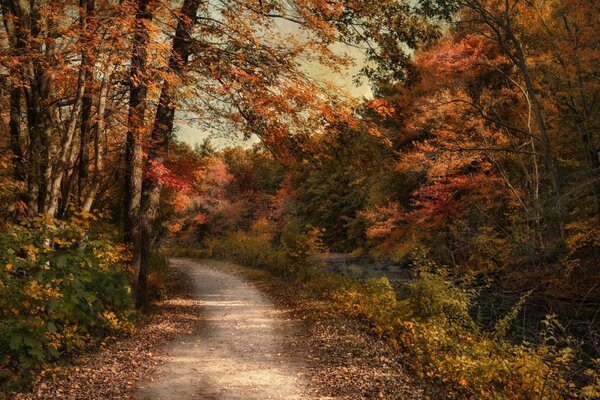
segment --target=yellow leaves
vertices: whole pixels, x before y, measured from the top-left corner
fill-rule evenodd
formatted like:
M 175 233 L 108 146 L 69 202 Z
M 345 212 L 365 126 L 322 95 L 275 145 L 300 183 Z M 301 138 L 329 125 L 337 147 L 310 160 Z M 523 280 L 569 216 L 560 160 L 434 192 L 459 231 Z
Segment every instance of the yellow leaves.
M 36 280 L 32 280 L 26 288 L 23 293 L 25 295 L 34 300 L 47 301 L 51 299 L 61 298 L 62 294 L 58 288 L 54 288 L 51 284 L 41 285 Z
M 102 316 L 108 323 L 112 328 L 118 328 L 119 324 L 119 322 L 114 312 L 110 311 L 111 312 L 106 312 L 102 313 Z
M 52 240 L 54 243 L 60 246 L 69 246 L 73 243 L 72 242 L 71 240 L 67 240 L 59 237 L 54 237 Z
M 125 320 L 121 320 L 113 311 L 104 311 L 100 316 L 111 329 L 115 330 L 119 330 L 127 332 L 135 332 L 135 325 L 130 322 Z
M 600 247 L 600 226 L 596 218 L 592 218 L 588 219 L 580 220 L 567 224 L 567 228 L 569 235 L 566 241 L 567 246 L 571 254 L 572 254 L 579 250 L 589 246 Z
M 7 263 L 9 264 L 6 264 L 5 269 L 4 267 L 5 271 L 10 272 L 12 270 L 13 266 L 11 263 Z
M 82 211 L 78 213 L 81 218 L 83 219 L 87 219 L 95 221 L 98 220 L 97 216 L 96 216 L 90 212 Z

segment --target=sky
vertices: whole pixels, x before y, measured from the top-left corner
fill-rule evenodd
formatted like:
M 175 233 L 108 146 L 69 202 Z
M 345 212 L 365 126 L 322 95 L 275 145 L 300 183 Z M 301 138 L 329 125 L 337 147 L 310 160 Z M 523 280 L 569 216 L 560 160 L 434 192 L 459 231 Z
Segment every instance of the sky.
M 334 83 L 346 91 L 351 95 L 358 98 L 372 98 L 372 93 L 370 87 L 364 79 L 359 87 L 353 82 L 353 78 L 359 71 L 364 63 L 364 57 L 359 50 L 342 44 L 335 44 L 331 48 L 336 52 L 350 56 L 355 62 L 342 73 L 336 72 L 325 66 L 314 63 L 306 64 L 304 68 L 307 74 L 314 79 L 321 82 Z M 201 143 L 205 138 L 209 137 L 213 145 L 218 148 L 222 148 L 230 146 L 236 146 L 249 147 L 258 142 L 258 138 L 253 137 L 248 140 L 238 137 L 236 140 L 235 135 L 213 135 L 205 130 L 195 127 L 184 121 L 184 118 L 180 118 L 177 124 L 177 135 L 178 139 L 193 146 L 197 143 Z M 297 34 L 301 34 L 293 24 L 288 22 L 282 22 L 279 29 L 286 33 Z M 218 136 L 227 136 L 227 140 L 226 138 Z

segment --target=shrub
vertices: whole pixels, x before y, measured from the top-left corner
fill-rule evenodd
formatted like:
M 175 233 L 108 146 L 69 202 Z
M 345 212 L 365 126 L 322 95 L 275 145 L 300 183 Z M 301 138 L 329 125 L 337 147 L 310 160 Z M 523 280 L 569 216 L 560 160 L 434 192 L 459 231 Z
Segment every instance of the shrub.
M 301 224 L 295 219 L 289 219 L 286 223 L 281 235 L 280 242 L 281 240 L 280 248 L 285 255 L 286 261 L 289 265 L 299 270 L 322 262 L 322 259 L 326 252 L 326 249 L 321 239 L 321 230 L 314 228 L 310 228 L 304 231 Z
M 150 300 L 159 299 L 164 296 L 165 282 L 168 270 L 168 257 L 166 253 L 163 249 L 158 248 L 151 251 L 148 267 L 147 290 Z
M 469 314 L 474 291 L 458 287 L 450 283 L 450 275 L 447 269 L 439 266 L 428 259 L 426 254 L 421 251 L 417 251 L 413 255 L 412 267 L 416 274 L 416 279 L 405 284 L 410 294 L 407 300 L 408 306 L 405 310 L 412 320 L 434 322 L 444 324 L 450 323 L 471 328 L 475 326 Z
M 281 254 L 275 250 L 270 241 L 267 237 L 260 235 L 253 235 L 239 231 L 226 234 L 216 241 L 212 242 L 212 252 L 216 257 L 224 259 L 229 259 L 244 265 L 258 268 L 267 269 L 276 272 L 280 267 L 280 262 Z
M 287 223 L 279 236 L 279 246 L 275 246 L 275 239 L 278 235 L 276 230 L 272 223 L 265 219 L 259 219 L 252 224 L 250 231 L 240 231 L 230 232 L 218 237 L 209 238 L 204 240 L 202 246 L 202 253 L 216 257 L 231 260 L 247 266 L 264 269 L 269 271 L 278 276 L 288 279 L 296 279 L 309 268 L 319 264 L 323 253 L 323 247 L 319 236 L 320 232 L 316 230 L 311 230 L 301 233 L 299 224 L 292 222 Z
M 337 307 L 349 315 L 360 320 L 367 325 L 370 331 L 380 336 L 385 336 L 389 338 L 393 338 L 395 327 L 399 317 L 399 310 L 398 303 L 396 299 L 396 293 L 386 276 L 369 280 L 363 283 L 356 282 L 352 283 L 347 282 L 345 286 L 336 288 L 338 289 L 331 292 L 331 296 Z
M 474 292 L 451 284 L 448 270 L 436 265 L 421 253 L 412 261 L 417 274 L 414 280 L 408 283 L 408 296 L 398 301 L 394 289 L 386 278 L 379 278 L 363 282 L 351 282 L 341 276 L 336 282 L 329 282 L 329 298 L 338 315 L 350 317 L 361 323 L 365 330 L 385 339 L 405 354 L 407 361 L 422 382 L 428 396 L 432 398 L 457 399 L 472 398 L 483 399 L 561 399 L 569 397 L 594 398 L 589 396 L 598 388 L 593 384 L 577 392 L 565 374 L 571 361 L 571 351 L 555 319 L 548 317 L 542 343 L 535 345 L 526 343 L 520 344 L 509 343 L 501 334 L 515 317 L 519 304 L 497 324 L 497 329 L 489 333 L 481 331 L 471 317 L 469 311 Z
M 571 361 L 571 350 L 567 343 L 561 341 L 556 320 L 549 318 L 543 342 L 537 345 L 509 343 L 501 334 L 516 315 L 514 310 L 498 324 L 498 329 L 490 333 L 481 331 L 471 317 L 469 311 L 474 294 L 473 290 L 452 285 L 447 268 L 436 265 L 422 253 L 414 258 L 413 263 L 416 273 L 415 279 L 407 284 L 409 294 L 405 299 L 397 300 L 395 292 L 385 278 L 355 284 L 344 292 L 337 292 L 332 298 L 340 311 L 364 322 L 370 331 L 387 338 L 390 343 L 401 348 L 414 371 L 422 380 L 428 395 L 434 398 L 529 399 L 561 399 L 575 395 L 572 383 L 567 380 L 565 373 Z
M 123 247 L 114 244 L 110 237 L 92 234 L 91 224 L 96 218 L 88 213 L 76 214 L 69 222 L 38 218 L 30 220 L 25 224 L 11 227 L 0 235 L 0 368 L 12 371 L 8 380 L 15 382 L 31 377 L 33 372 L 46 363 L 56 359 L 63 353 L 81 349 L 95 336 L 103 336 L 133 329 L 132 320 L 133 312 L 127 271 L 122 267 L 125 260 Z

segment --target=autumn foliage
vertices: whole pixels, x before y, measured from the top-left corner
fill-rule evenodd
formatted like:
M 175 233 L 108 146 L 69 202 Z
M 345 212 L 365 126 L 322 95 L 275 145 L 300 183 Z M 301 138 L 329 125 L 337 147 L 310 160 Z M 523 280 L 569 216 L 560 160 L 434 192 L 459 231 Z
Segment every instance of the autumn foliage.
M 600 225 L 599 2 L 592 0 L 420 0 L 416 1 L 230 0 L 79 0 L 0 0 L 0 227 L 4 258 L 0 259 L 2 318 L 0 371 L 22 371 L 81 348 L 88 334 L 127 330 L 131 298 L 142 309 L 165 281 L 166 256 L 155 251 L 162 245 L 181 247 L 267 269 L 294 284 L 320 281 L 327 300 L 412 357 L 414 369 L 435 395 L 460 398 L 594 398 L 598 377 L 592 373 L 599 357 L 597 307 L 600 296 Z M 344 280 L 344 291 L 325 291 L 331 277 L 312 273 L 327 251 L 350 253 L 366 259 L 413 270 L 415 279 L 402 299 L 385 280 L 361 284 Z M 373 98 L 354 99 L 341 88 L 310 76 L 313 65 L 341 74 L 353 61 L 341 48 L 351 48 L 361 53 L 359 77 L 372 85 Z M 193 147 L 177 140 L 178 129 L 191 126 L 208 134 L 259 140 L 255 146 L 215 148 L 208 139 Z M 94 230 L 97 209 L 108 216 L 107 232 L 120 225 L 118 235 Z M 414 261 L 421 248 L 428 256 Z

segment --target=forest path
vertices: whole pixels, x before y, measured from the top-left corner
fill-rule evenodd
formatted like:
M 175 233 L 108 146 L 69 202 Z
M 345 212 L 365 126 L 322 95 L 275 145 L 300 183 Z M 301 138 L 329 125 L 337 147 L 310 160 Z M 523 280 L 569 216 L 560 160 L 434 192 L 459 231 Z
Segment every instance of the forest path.
M 307 386 L 302 358 L 284 353 L 283 342 L 298 329 L 297 322 L 284 318 L 281 310 L 277 309 L 262 293 L 241 278 L 218 269 L 218 263 L 210 260 L 198 261 L 174 258 L 170 260 L 171 267 L 176 268 L 190 277 L 193 285 L 193 297 L 201 303 L 201 326 L 196 334 L 182 338 L 168 346 L 163 365 L 154 372 L 153 376 L 139 383 L 136 398 L 152 400 L 159 399 L 204 399 L 208 400 L 225 399 L 262 399 L 310 399 Z

